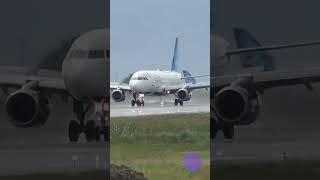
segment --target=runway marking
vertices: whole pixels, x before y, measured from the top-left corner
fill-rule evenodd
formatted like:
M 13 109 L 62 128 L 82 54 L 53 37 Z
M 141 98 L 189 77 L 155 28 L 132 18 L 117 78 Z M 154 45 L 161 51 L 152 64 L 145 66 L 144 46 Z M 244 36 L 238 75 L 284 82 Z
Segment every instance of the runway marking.
M 255 160 L 259 159 L 255 156 L 224 156 L 226 157 L 222 157 L 214 158 L 213 161 L 216 160 Z

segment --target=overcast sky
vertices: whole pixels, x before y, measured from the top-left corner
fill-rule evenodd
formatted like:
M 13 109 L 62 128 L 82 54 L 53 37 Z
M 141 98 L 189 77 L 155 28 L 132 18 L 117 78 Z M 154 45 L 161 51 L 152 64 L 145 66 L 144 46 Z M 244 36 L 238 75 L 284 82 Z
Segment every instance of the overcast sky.
M 274 45 L 278 44 L 300 42 L 320 40 L 320 25 L 318 22 L 319 12 L 318 8 L 320 5 L 320 1 L 309 1 L 271 0 L 265 1 L 243 0 L 239 1 L 227 0 L 215 0 L 212 4 L 212 30 L 227 39 L 233 46 L 234 42 L 234 38 L 232 32 L 232 27 L 239 27 L 248 29 L 263 45 Z M 277 69 L 285 69 L 298 68 L 302 66 L 308 66 L 319 65 L 320 47 L 297 48 L 271 52 L 275 58 Z M 228 71 L 231 73 L 237 73 L 236 69 L 240 66 L 239 61 L 233 60 L 229 66 L 235 66 Z
M 182 71 L 183 69 L 190 70 L 192 74 L 209 74 L 209 56 L 210 50 L 209 46 L 210 28 L 210 0 L 136 0 L 112 0 L 111 6 L 111 81 L 120 81 L 131 72 L 148 69 L 162 69 L 166 70 L 170 69 L 173 53 L 175 38 L 179 37 L 180 42 L 179 47 L 179 70 Z
M 29 0 L 25 1 L 17 0 L 2 0 L 0 8 L 0 20 L 1 24 L 0 35 L 1 40 L 0 45 L 1 50 L 0 53 L 0 64 L 21 65 L 30 65 L 35 64 L 43 59 L 47 55 L 49 51 L 55 48 L 59 48 L 63 40 L 68 40 L 75 36 L 88 31 L 99 28 L 105 28 L 109 23 L 109 5 L 106 0 L 36 0 Z M 22 46 L 25 52 L 24 61 L 22 59 Z

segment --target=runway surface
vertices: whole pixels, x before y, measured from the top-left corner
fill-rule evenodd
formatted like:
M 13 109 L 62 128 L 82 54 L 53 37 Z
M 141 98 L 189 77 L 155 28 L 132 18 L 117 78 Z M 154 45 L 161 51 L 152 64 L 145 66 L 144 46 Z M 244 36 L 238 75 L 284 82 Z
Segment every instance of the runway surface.
M 121 117 L 132 116 L 155 115 L 167 114 L 184 113 L 191 113 L 206 112 L 210 112 L 209 92 L 205 92 L 202 94 L 197 92 L 190 101 L 184 102 L 184 106 L 174 106 L 174 96 L 164 97 L 166 98 L 154 97 L 145 97 L 145 107 L 131 107 L 131 97 L 128 96 L 124 102 L 111 102 L 110 111 L 112 117 Z
M 107 144 L 103 142 L 97 143 L 87 143 L 83 134 L 80 135 L 79 143 L 75 144 L 69 143 L 68 136 L 68 125 L 70 120 L 76 119 L 72 111 L 72 102 L 65 103 L 58 98 L 54 98 L 52 102 L 52 108 L 50 113 L 50 117 L 43 127 L 31 128 L 15 128 L 6 117 L 2 111 L 0 111 L 0 171 L 0 176 L 6 175 L 10 175 L 40 173 L 57 173 L 70 172 L 87 171 L 107 168 L 108 157 L 109 153 Z M 0 104 L 0 110 L 3 108 Z
M 320 143 L 315 141 L 311 142 L 312 141 L 301 143 L 303 142 L 296 142 L 269 142 L 268 143 L 262 142 L 249 142 L 245 143 L 241 142 L 225 143 L 219 143 L 211 145 L 212 153 L 212 160 L 213 164 L 228 164 L 249 163 L 266 162 L 271 161 L 294 160 L 320 160 Z
M 293 125 L 289 128 L 284 125 L 287 122 L 280 122 L 275 126 L 271 126 L 272 123 L 256 122 L 254 125 L 241 127 L 236 128 L 235 139 L 232 141 L 225 141 L 222 134 L 218 134 L 218 138 L 215 140 L 211 140 L 211 161 L 213 165 L 243 164 L 288 160 L 320 160 L 320 140 L 319 142 L 320 132 L 318 131 L 319 123 L 314 124 L 314 128 L 309 125 L 297 124 Z
M 111 117 L 120 117 L 133 116 L 154 115 L 168 114 L 183 113 L 190 113 L 205 112 L 210 112 L 209 105 L 193 104 L 186 104 L 183 106 L 166 105 L 156 104 L 148 104 L 144 107 L 123 107 L 111 108 Z
M 260 116 L 257 121 L 250 125 L 237 127 L 235 129 L 235 138 L 233 142 L 225 142 L 220 131 L 214 145 L 211 146 L 212 150 L 212 162 L 217 165 L 222 164 L 244 163 L 253 162 L 255 163 L 263 161 L 277 161 L 282 160 L 285 155 L 287 159 L 312 160 L 320 160 L 320 118 L 319 108 L 320 106 L 320 94 L 319 92 L 320 86 L 316 86 L 317 91 L 311 93 L 307 92 L 303 86 L 297 86 L 271 90 L 266 92 L 262 98 L 262 103 Z
M 11 146 L 0 147 L 0 175 L 15 175 L 47 173 L 53 173 L 74 172 L 96 170 L 107 170 L 108 154 L 108 149 L 107 144 L 101 143 L 99 144 L 66 144 L 46 145 L 18 146 Z

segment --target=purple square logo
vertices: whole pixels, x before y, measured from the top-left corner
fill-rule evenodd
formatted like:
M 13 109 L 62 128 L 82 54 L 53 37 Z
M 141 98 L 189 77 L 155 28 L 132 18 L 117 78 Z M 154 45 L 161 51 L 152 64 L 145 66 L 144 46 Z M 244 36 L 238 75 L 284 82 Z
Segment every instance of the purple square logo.
M 196 172 L 200 169 L 202 161 L 201 162 L 201 158 L 199 154 L 197 153 L 186 153 L 184 157 L 183 162 L 184 166 L 187 171 L 192 173 Z

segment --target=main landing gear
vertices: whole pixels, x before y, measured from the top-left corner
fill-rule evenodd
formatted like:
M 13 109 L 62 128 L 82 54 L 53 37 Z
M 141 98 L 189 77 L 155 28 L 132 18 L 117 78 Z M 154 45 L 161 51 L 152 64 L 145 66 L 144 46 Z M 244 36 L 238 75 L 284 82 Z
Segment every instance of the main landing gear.
M 176 98 L 174 103 L 176 107 L 179 103 L 181 107 L 182 105 L 183 107 L 183 100 L 177 99 Z
M 104 98 L 103 100 L 99 101 L 95 101 L 91 104 L 85 104 L 76 100 L 74 100 L 73 107 L 73 111 L 77 117 L 78 120 L 71 120 L 69 124 L 68 135 L 69 133 L 69 138 L 70 142 L 78 142 L 80 134 L 84 132 L 87 142 L 98 141 L 100 141 L 100 137 L 102 134 L 105 140 L 105 141 L 109 141 L 109 130 L 107 122 L 107 118 L 109 117 L 109 108 L 107 102 Z M 89 120 L 85 121 L 85 117 L 87 113 L 92 105 L 94 105 L 94 112 L 93 117 Z M 96 119 L 94 120 L 91 119 Z
M 141 97 L 139 97 L 140 95 L 139 93 L 137 98 L 137 94 L 133 94 L 133 98 L 131 102 L 131 106 L 134 107 L 136 103 L 137 107 L 139 107 L 143 106 L 144 108 L 145 102 L 144 104 L 144 99 L 141 95 Z
M 233 140 L 234 138 L 234 125 L 230 123 L 231 124 L 225 123 L 220 122 L 222 121 L 218 121 L 214 118 L 211 118 L 211 125 L 210 123 L 211 129 L 211 133 L 210 135 L 211 139 L 215 139 L 218 131 L 221 130 L 223 133 L 225 139 L 228 140 Z

